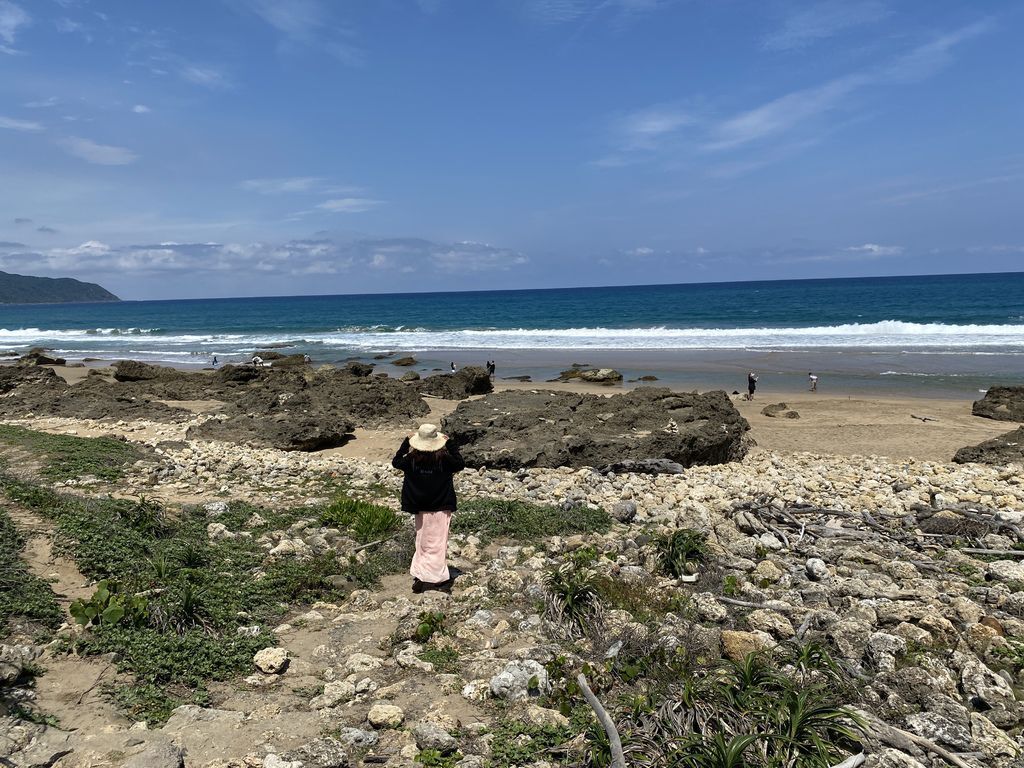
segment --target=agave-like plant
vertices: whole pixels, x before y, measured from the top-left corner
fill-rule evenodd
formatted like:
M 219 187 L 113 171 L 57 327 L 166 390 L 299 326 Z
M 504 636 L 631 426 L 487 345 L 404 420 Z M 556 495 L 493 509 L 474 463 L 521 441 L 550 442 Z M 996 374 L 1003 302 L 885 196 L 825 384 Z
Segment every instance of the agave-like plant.
M 579 636 L 583 631 L 587 622 L 595 618 L 599 613 L 598 595 L 593 583 L 594 575 L 589 569 L 577 568 L 570 563 L 566 563 L 548 572 L 545 581 L 548 596 L 546 613 L 549 620 L 561 627 L 571 636 Z
M 828 701 L 819 689 L 812 688 L 801 690 L 792 689 L 784 692 L 781 699 L 765 713 L 772 729 L 767 738 L 772 744 L 773 764 L 781 768 L 826 768 L 844 755 L 844 746 L 852 746 L 858 742 L 863 725 L 859 718 L 844 707 Z
M 689 574 L 699 564 L 707 562 L 711 556 L 707 544 L 707 537 L 705 533 L 687 528 L 683 528 L 661 538 L 658 543 L 658 547 L 662 566 L 666 573 L 676 578 Z
M 761 737 L 760 735 L 748 734 L 734 736 L 728 739 L 721 733 L 716 733 L 713 737 L 701 740 L 691 747 L 691 751 L 680 755 L 679 764 L 688 768 L 748 768 L 747 753 L 748 748 Z

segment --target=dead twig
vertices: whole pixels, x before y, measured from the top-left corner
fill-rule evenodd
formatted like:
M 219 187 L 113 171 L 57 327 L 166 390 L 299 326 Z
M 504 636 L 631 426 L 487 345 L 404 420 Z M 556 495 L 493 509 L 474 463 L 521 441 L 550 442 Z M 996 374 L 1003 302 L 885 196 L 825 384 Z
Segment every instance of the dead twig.
M 593 710 L 600 724 L 605 731 L 609 740 L 611 756 L 610 768 L 626 768 L 626 763 L 620 736 L 614 722 L 590 688 L 583 673 L 578 673 L 576 680 L 584 697 Z
M 911 418 L 921 420 L 919 421 L 925 422 L 934 421 L 938 421 L 938 419 L 932 417 L 926 416 L 918 416 L 911 413 Z

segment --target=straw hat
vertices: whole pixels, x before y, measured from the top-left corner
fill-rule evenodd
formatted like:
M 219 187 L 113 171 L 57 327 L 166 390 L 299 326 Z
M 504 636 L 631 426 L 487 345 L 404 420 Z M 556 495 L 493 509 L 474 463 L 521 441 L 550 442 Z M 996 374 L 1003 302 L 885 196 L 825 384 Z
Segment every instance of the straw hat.
M 433 424 L 426 423 L 421 425 L 409 438 L 410 446 L 414 449 L 426 452 L 436 451 L 444 446 L 448 439 L 447 435 L 440 433 L 437 426 Z

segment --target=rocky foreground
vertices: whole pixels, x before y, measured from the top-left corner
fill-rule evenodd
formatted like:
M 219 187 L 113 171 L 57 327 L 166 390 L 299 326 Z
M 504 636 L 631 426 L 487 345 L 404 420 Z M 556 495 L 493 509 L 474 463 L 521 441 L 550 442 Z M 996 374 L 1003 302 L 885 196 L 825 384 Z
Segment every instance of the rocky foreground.
M 369 746 L 390 765 L 410 765 L 423 749 L 459 750 L 459 767 L 484 766 L 490 758 L 488 735 L 500 713 L 521 716 L 526 722 L 563 724 L 562 714 L 536 703 L 548 686 L 546 666 L 558 655 L 580 653 L 535 605 L 545 596 L 544 575 L 587 547 L 598 553 L 590 567 L 597 574 L 682 595 L 689 609 L 661 617 L 658 635 L 669 645 L 696 634 L 707 651 L 733 658 L 799 637 L 820 639 L 861 683 L 857 707 L 917 738 L 895 749 L 879 727 L 865 740 L 866 766 L 905 767 L 943 764 L 934 747 L 973 767 L 1018 765 L 1024 711 L 1017 699 L 1024 631 L 1024 561 L 1017 556 L 1024 519 L 1024 481 L 1019 464 L 1002 467 L 808 455 L 780 456 L 761 452 L 729 465 L 692 467 L 682 475 L 601 474 L 592 469 L 469 470 L 457 476 L 460 498 L 501 497 L 572 507 L 604 507 L 618 520 L 612 531 L 491 546 L 474 534 L 453 536 L 450 557 L 463 572 L 452 594 L 411 595 L 403 576 L 381 590 L 356 591 L 342 604 L 321 604 L 274 629 L 281 646 L 255 659 L 252 676 L 216 709 L 181 708 L 158 730 L 113 719 L 102 733 L 49 734 L 44 726 L 8 724 L 0 749 L 19 764 L 93 765 L 300 766 L 346 765 Z M 389 466 L 356 459 L 341 460 L 183 437 L 188 424 L 47 419 L 35 427 L 90 433 L 101 427 L 154 447 L 152 458 L 140 460 L 123 483 L 122 492 L 173 498 L 247 498 L 274 503 L 313 499 L 332 483 L 394 503 L 401 478 Z M 665 577 L 658 569 L 651 539 L 682 526 L 707 533 L 715 566 L 690 580 Z M 386 640 L 426 610 L 444 611 L 447 640 L 460 662 L 444 671 L 420 659 L 422 645 Z M 261 538 L 269 558 L 307 558 L 339 546 L 332 533 L 309 520 Z M 636 617 L 618 609 L 603 617 L 610 640 L 636 625 Z M 57 737 L 56 762 L 18 763 L 17 758 Z M 217 522 L 222 505 L 207 504 L 210 537 L 246 536 Z M 554 765 L 540 757 L 498 765 Z M 86 479 L 65 483 L 65 487 L 90 487 Z M 304 686 L 313 693 L 300 700 L 293 693 Z

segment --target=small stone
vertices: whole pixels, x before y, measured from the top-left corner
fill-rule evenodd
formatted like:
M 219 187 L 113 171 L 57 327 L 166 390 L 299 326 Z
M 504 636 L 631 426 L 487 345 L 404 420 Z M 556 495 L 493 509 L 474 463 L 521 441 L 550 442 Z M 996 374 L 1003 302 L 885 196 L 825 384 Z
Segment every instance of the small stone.
M 322 694 L 315 697 L 310 701 L 310 707 L 317 710 L 331 708 L 355 698 L 356 690 L 354 683 L 345 680 L 326 683 Z
M 184 764 L 183 751 L 172 743 L 157 743 L 149 746 L 129 759 L 123 764 L 123 768 L 183 768 Z
M 528 698 L 532 692 L 543 693 L 547 691 L 549 687 L 547 670 L 536 661 L 529 659 L 521 661 L 510 661 L 501 672 L 491 678 L 490 683 L 490 689 L 495 697 L 512 701 L 522 700 Z
M 458 741 L 450 734 L 435 723 L 431 722 L 420 722 L 412 730 L 418 747 L 422 750 L 431 749 L 436 750 L 445 755 L 456 751 L 458 747 Z
M 634 520 L 637 514 L 637 507 L 636 503 L 630 500 L 623 500 L 617 502 L 613 505 L 610 513 L 613 518 L 622 523 L 628 523 Z
M 367 718 L 371 726 L 378 730 L 383 729 L 396 728 L 404 722 L 405 713 L 400 706 L 378 703 L 370 708 Z
M 721 637 L 722 652 L 725 657 L 734 661 L 740 661 L 750 654 L 775 645 L 770 636 L 762 632 L 751 632 L 731 630 L 722 630 Z
M 286 651 L 281 648 L 271 647 L 262 649 L 255 654 L 253 659 L 254 663 L 259 670 L 266 674 L 281 674 L 288 668 L 289 660 Z
M 830 576 L 830 572 L 825 562 L 819 558 L 809 558 L 805 564 L 805 571 L 808 578 L 812 581 L 826 581 Z
M 565 727 L 569 725 L 569 719 L 556 710 L 545 708 L 531 703 L 527 708 L 526 717 L 531 723 L 540 727 Z

